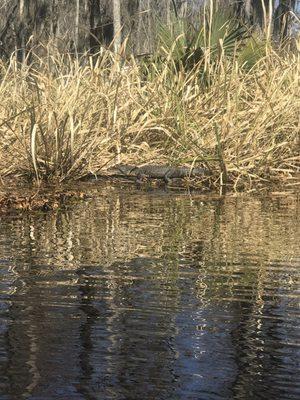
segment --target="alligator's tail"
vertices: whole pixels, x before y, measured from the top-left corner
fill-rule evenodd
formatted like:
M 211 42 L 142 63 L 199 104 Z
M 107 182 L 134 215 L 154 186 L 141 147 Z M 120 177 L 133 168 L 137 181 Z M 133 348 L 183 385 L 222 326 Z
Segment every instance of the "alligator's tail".
M 198 167 L 193 167 L 191 171 L 190 176 L 194 177 L 203 176 L 207 176 L 211 175 L 211 171 L 210 173 L 209 169 Z

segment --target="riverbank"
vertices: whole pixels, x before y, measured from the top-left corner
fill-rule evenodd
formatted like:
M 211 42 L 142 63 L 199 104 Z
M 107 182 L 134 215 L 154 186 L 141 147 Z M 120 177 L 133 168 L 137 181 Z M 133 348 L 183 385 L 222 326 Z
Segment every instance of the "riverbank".
M 2 179 L 18 177 L 39 185 L 55 182 L 75 182 L 87 176 L 105 176 L 108 169 L 120 162 L 138 165 L 153 163 L 172 165 L 198 166 L 211 170 L 210 189 L 218 191 L 222 185 L 227 185 L 230 190 L 241 191 L 250 191 L 276 185 L 284 190 L 299 186 L 300 156 L 299 118 L 300 108 L 300 53 L 279 53 L 269 47 L 268 53 L 249 69 L 233 60 L 221 60 L 216 68 L 210 72 L 210 85 L 203 85 L 199 80 L 199 69 L 171 75 L 168 62 L 163 65 L 161 71 L 145 78 L 145 69 L 133 58 L 123 63 L 109 51 L 104 51 L 97 57 L 85 59 L 85 63 L 63 56 L 40 58 L 36 57 L 31 66 L 19 68 L 12 60 L 9 64 L 1 63 L 0 105 L 0 175 Z M 197 186 L 197 179 L 192 183 Z
M 280 185 L 276 184 L 267 186 L 256 187 L 251 190 L 239 192 L 233 191 L 230 185 L 219 189 L 210 187 L 206 182 L 200 183 L 200 181 L 186 180 L 175 180 L 168 184 L 165 183 L 161 180 L 149 180 L 142 183 L 138 183 L 133 179 L 124 178 L 112 176 L 103 176 L 96 179 L 90 179 L 78 182 L 58 184 L 51 184 L 38 186 L 26 183 L 24 180 L 12 180 L 5 177 L 0 186 L 0 216 L 32 213 L 39 213 L 56 212 L 71 209 L 83 202 L 87 204 L 95 198 L 99 197 L 99 193 L 104 193 L 107 198 L 114 193 L 120 190 L 128 194 L 134 192 L 147 196 L 160 195 L 170 196 L 173 198 L 187 194 L 191 195 L 195 198 L 205 201 L 218 201 L 227 198 L 248 196 L 250 194 L 258 198 L 268 198 L 287 197 L 295 195 L 299 192 L 299 185 L 294 183 Z
M 27 183 L 22 180 L 13 180 L 5 177 L 0 186 L 0 215 L 4 215 L 9 213 L 13 213 L 37 211 L 47 212 L 62 209 L 70 206 L 82 200 L 86 200 L 90 196 L 86 190 L 84 192 L 78 185 L 74 186 L 70 185 L 43 185 L 40 187 Z

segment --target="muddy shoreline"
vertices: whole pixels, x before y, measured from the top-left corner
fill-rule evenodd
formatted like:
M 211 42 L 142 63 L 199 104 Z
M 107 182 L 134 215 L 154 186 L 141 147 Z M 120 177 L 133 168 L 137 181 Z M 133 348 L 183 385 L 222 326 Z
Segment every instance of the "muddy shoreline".
M 2 179 L 0 186 L 0 215 L 12 213 L 40 211 L 45 212 L 53 211 L 70 206 L 79 201 L 86 200 L 93 197 L 93 192 L 98 192 L 98 189 L 103 188 L 110 190 L 125 190 L 131 187 L 138 189 L 144 192 L 163 191 L 167 193 L 181 193 L 185 192 L 209 198 L 221 198 L 225 196 L 233 196 L 246 194 L 269 195 L 279 195 L 298 193 L 300 186 L 300 176 L 296 177 L 287 184 L 280 184 L 277 182 L 271 182 L 267 185 L 256 186 L 247 190 L 238 190 L 230 184 L 227 185 L 222 188 L 204 182 L 179 179 L 167 185 L 160 180 L 154 180 L 148 181 L 142 184 L 137 184 L 135 180 L 131 179 L 108 175 L 103 175 L 95 177 L 61 184 L 47 184 L 45 183 L 38 185 L 31 184 L 20 178 L 16 179 L 11 177 Z

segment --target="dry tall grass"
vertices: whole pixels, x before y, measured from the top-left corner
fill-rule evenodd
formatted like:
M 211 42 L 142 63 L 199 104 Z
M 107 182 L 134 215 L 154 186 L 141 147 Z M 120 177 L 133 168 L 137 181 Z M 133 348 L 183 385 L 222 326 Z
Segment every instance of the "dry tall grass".
M 12 58 L 10 64 L 0 64 L 0 175 L 25 175 L 38 181 L 76 179 L 90 173 L 98 173 L 120 161 L 134 163 L 160 162 L 178 164 L 202 163 L 213 170 L 216 184 L 220 181 L 221 158 L 225 163 L 229 180 L 236 189 L 267 185 L 270 180 L 296 186 L 300 163 L 300 57 L 299 52 L 282 55 L 269 47 L 266 56 L 250 69 L 246 69 L 236 60 L 221 59 L 209 72 L 211 85 L 204 88 L 199 81 L 199 70 L 171 75 L 168 61 L 151 79 L 146 79 L 134 57 L 125 63 L 107 50 L 97 57 L 75 60 L 67 56 L 33 56 L 33 64 L 29 67 L 18 67 Z

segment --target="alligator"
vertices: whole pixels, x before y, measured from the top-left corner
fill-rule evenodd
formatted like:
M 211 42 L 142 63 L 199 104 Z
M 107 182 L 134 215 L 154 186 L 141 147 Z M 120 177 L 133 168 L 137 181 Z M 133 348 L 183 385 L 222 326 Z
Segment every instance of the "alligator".
M 165 165 L 150 164 L 141 166 L 140 167 L 132 165 L 124 164 L 118 164 L 112 168 L 110 172 L 123 176 L 128 177 L 135 177 L 137 182 L 140 183 L 149 178 L 154 179 L 163 179 L 167 185 L 171 179 L 191 177 L 201 177 L 209 175 L 209 171 L 203 168 L 197 167 L 192 168 L 183 166 L 177 167 Z

